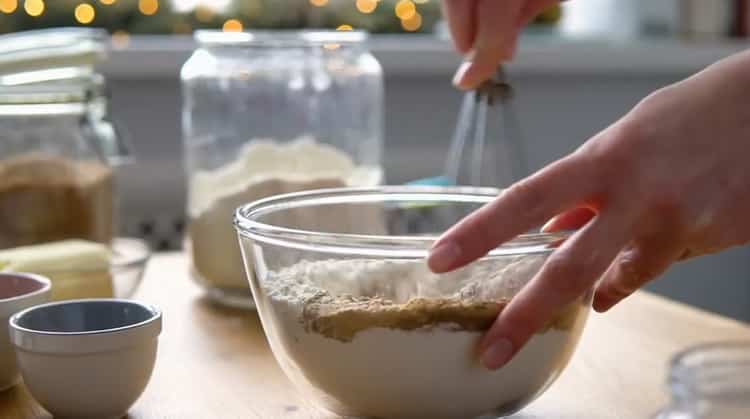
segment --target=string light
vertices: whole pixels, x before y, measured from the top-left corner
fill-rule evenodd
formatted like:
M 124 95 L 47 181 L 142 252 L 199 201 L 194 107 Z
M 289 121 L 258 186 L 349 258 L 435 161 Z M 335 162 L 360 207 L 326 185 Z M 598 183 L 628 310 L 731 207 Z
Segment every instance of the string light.
M 422 26 L 422 15 L 416 12 L 408 19 L 402 19 L 401 24 L 402 28 L 407 31 L 412 32 L 418 31 Z
M 352 31 L 353 29 L 353 27 L 351 25 L 347 24 L 342 24 L 335 29 L 338 31 Z
M 157 13 L 159 8 L 159 4 L 158 0 L 139 0 L 138 7 L 140 12 L 145 15 L 153 15 Z
M 360 12 L 365 14 L 369 14 L 375 11 L 378 5 L 378 0 L 356 0 L 356 7 Z
M 310 4 L 316 7 L 323 7 L 327 5 L 329 1 L 330 0 L 309 0 Z
M 33 17 L 36 17 L 41 15 L 44 13 L 45 7 L 43 0 L 26 0 L 24 3 L 24 8 L 27 14 Z
M 75 7 L 74 12 L 75 20 L 82 24 L 89 24 L 94 20 L 95 16 L 95 9 L 89 4 L 85 3 L 81 3 Z
M 413 17 L 417 13 L 415 4 L 410 0 L 400 0 L 395 7 L 395 12 L 397 17 L 402 20 L 407 20 Z
M 118 0 L 99 0 L 100 3 L 104 5 L 113 5 Z
M 18 0 L 0 0 L 0 12 L 7 14 L 10 14 L 16 11 L 18 7 Z
M 239 32 L 243 31 L 243 23 L 236 19 L 229 19 L 224 23 L 222 28 L 224 32 Z

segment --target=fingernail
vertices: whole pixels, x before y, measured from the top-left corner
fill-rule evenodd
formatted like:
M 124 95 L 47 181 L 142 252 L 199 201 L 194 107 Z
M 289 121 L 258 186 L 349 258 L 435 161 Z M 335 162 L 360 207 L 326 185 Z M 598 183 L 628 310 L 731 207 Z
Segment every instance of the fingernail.
M 511 358 L 513 354 L 513 344 L 507 339 L 500 339 L 496 341 L 485 350 L 481 357 L 482 364 L 489 370 L 495 370 L 505 365 Z
M 604 294 L 597 294 L 594 300 L 593 305 L 594 310 L 599 313 L 603 313 L 610 310 L 613 307 L 620 301 Z
M 461 88 L 465 85 L 465 78 L 466 74 L 471 66 L 471 62 L 465 61 L 459 66 L 456 72 L 452 81 L 454 86 Z
M 452 242 L 448 242 L 440 245 L 430 251 L 428 258 L 428 265 L 431 270 L 438 273 L 448 271 L 459 258 L 461 254 L 461 250 L 459 246 Z
M 556 217 L 554 217 L 549 220 L 542 226 L 540 231 L 544 233 L 548 232 L 551 227 L 554 223 L 556 219 Z

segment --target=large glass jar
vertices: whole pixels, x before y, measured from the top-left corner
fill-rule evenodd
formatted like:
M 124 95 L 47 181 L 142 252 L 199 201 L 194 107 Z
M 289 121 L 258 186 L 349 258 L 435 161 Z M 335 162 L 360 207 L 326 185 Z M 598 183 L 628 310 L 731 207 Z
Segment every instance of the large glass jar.
M 128 153 L 109 118 L 103 78 L 93 70 L 93 63 L 105 48 L 106 32 L 90 30 L 64 29 L 30 32 L 5 36 L 2 40 L 3 57 L 0 61 L 0 249 L 74 238 L 85 239 L 110 244 L 116 233 L 116 216 L 113 167 L 128 157 Z
M 243 268 L 243 263 L 231 223 L 233 212 L 240 205 L 271 195 L 302 190 L 344 186 L 373 186 L 382 182 L 381 156 L 382 140 L 383 87 L 382 68 L 366 47 L 367 34 L 362 32 L 303 31 L 233 33 L 198 31 L 195 37 L 199 46 L 182 68 L 184 149 L 188 181 L 188 206 L 189 224 L 186 243 L 191 259 L 191 275 L 207 289 L 209 297 L 228 306 L 253 307 L 252 296 Z
M 750 362 L 750 342 L 727 342 L 694 347 L 676 356 L 671 363 L 668 383 L 672 398 L 670 405 L 657 415 L 654 419 L 745 419 L 750 418 Z

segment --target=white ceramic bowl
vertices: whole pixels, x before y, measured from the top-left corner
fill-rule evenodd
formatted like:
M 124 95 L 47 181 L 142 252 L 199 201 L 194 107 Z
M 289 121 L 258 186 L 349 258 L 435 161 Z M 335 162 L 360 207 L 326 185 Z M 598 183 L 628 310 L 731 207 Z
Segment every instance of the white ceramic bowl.
M 19 377 L 15 354 L 9 339 L 8 326 L 9 318 L 17 312 L 29 307 L 49 301 L 51 285 L 48 279 L 38 275 L 22 273 L 0 273 L 0 391 L 10 388 L 18 382 Z
M 156 360 L 157 342 L 162 323 L 161 312 L 157 308 L 130 300 L 108 299 L 89 299 L 50 303 L 24 310 L 10 318 L 11 341 L 15 345 L 19 366 L 26 385 L 33 397 L 56 418 L 97 419 L 110 419 L 121 418 L 141 395 L 149 380 Z

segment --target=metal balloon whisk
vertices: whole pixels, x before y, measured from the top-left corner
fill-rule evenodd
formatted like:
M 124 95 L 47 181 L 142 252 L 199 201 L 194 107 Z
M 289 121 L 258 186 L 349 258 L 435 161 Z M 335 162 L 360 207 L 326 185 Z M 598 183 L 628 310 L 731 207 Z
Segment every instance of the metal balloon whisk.
M 476 89 L 465 94 L 444 170 L 444 181 L 448 184 L 504 188 L 527 175 L 526 155 L 519 122 L 513 103 L 514 90 L 506 79 L 505 73 L 501 67 L 495 76 Z

